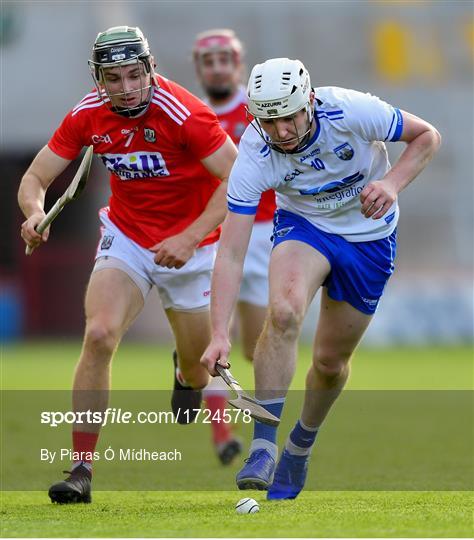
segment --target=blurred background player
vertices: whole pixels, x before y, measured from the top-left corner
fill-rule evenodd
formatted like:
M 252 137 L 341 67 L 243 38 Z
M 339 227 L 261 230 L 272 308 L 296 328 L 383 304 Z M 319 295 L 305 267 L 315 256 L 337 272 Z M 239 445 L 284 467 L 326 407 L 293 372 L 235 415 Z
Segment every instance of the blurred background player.
M 198 361 L 210 338 L 209 303 L 210 280 L 219 232 L 217 228 L 226 214 L 226 181 L 237 152 L 234 144 L 222 129 L 213 111 L 185 89 L 154 72 L 155 62 L 145 38 L 139 28 L 121 26 L 108 29 L 96 38 L 89 64 L 96 88 L 85 96 L 67 115 L 46 146 L 42 148 L 22 178 L 17 199 L 27 220 L 21 225 L 21 235 L 27 245 L 37 249 L 48 237 L 48 229 L 41 237 L 34 229 L 44 217 L 45 192 L 54 179 L 78 156 L 83 146 L 92 145 L 110 174 L 111 196 L 109 206 L 100 210 L 101 236 L 85 299 L 86 324 L 82 351 L 75 373 L 73 391 L 73 411 L 105 411 L 108 401 L 111 359 L 122 337 L 141 310 L 152 287 L 156 285 L 176 342 L 174 385 L 172 408 L 180 423 L 193 421 L 192 409 L 201 407 L 201 391 L 208 383 L 208 374 Z M 91 502 L 92 457 L 98 438 L 100 425 L 76 424 L 73 428 L 73 451 L 79 456 L 66 480 L 53 485 L 48 492 L 53 502 Z
M 243 82 L 245 67 L 243 61 L 243 45 L 231 29 L 211 29 L 197 35 L 193 49 L 193 58 L 198 79 L 206 95 L 206 100 L 216 114 L 223 128 L 237 145 L 251 118 L 247 112 L 247 94 Z M 274 191 L 263 192 L 257 212 L 247 254 L 245 260 L 237 307 L 241 343 L 244 356 L 252 362 L 256 343 L 263 327 L 268 299 L 268 271 L 271 248 L 272 221 L 276 206 Z M 230 463 L 241 450 L 241 442 L 232 435 L 231 424 L 212 420 L 213 438 L 218 456 L 223 464 Z M 220 378 L 215 378 L 204 391 L 207 407 L 214 412 L 223 410 L 226 406 L 227 388 Z

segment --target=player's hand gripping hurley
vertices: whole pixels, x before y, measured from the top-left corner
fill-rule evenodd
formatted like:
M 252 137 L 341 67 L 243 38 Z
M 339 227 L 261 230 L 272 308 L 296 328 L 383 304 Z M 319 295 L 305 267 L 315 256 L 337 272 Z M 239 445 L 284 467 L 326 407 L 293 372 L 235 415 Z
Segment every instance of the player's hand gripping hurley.
M 75 199 L 82 193 L 88 178 L 93 155 L 93 147 L 91 144 L 87 149 L 85 154 L 73 179 L 68 187 L 61 197 L 56 202 L 43 219 L 34 229 L 41 235 L 46 229 L 59 214 L 66 204 Z M 34 249 L 27 245 L 25 251 L 26 255 L 30 255 Z
M 270 413 L 253 398 L 244 392 L 240 385 L 228 370 L 216 362 L 215 369 L 229 387 L 237 393 L 237 397 L 231 400 L 227 400 L 229 404 L 238 409 L 249 411 L 251 417 L 263 423 L 274 426 L 278 426 L 280 422 L 278 418 Z

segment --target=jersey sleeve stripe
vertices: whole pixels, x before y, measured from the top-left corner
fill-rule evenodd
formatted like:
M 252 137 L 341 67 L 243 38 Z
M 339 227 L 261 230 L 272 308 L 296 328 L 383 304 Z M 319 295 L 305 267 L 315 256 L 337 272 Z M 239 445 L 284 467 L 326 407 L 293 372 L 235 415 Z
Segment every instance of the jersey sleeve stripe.
M 164 104 L 156 99 L 152 99 L 152 102 L 157 105 L 171 118 L 179 125 L 183 125 L 183 121 L 181 119 L 174 115 L 172 111 Z
M 331 121 L 343 119 L 344 117 L 345 116 L 332 117 L 328 117 L 324 115 L 320 116 L 318 116 L 318 120 L 321 119 L 327 119 Z
M 390 134 L 391 133 L 395 118 L 396 118 L 396 114 L 394 111 L 391 122 L 387 135 L 384 140 L 385 141 L 389 138 Z
M 251 205 L 256 204 L 258 205 L 258 201 L 254 201 L 242 200 L 232 196 L 233 195 L 227 194 L 228 199 L 232 199 L 232 200 L 237 202 L 251 204 Z
M 80 102 L 79 102 L 75 105 L 74 109 L 78 107 L 83 103 L 87 101 L 90 101 L 90 98 L 97 98 L 97 92 L 91 92 L 82 98 Z
M 252 215 L 256 214 L 258 206 L 241 206 L 234 204 L 229 201 L 228 202 L 228 210 L 234 213 L 236 213 L 246 215 Z
M 323 111 L 317 111 L 316 114 L 318 120 L 322 119 L 335 120 L 343 119 L 344 118 L 344 114 L 342 110 L 340 111 L 329 112 Z M 330 115 L 332 116 L 327 116 Z
M 403 117 L 398 107 L 395 111 L 397 118 L 396 124 L 395 131 L 393 135 L 390 139 L 391 142 L 395 142 L 399 140 L 403 130 Z
M 182 113 L 186 116 L 190 116 L 191 112 L 179 101 L 173 95 L 166 91 L 162 88 L 157 88 L 157 93 L 161 94 L 161 95 L 166 97 L 173 102 L 177 107 L 181 109 Z
M 99 103 L 103 101 L 102 99 L 95 97 L 97 98 L 93 98 L 85 100 L 84 100 L 73 108 L 73 112 L 77 110 L 85 105 L 96 103 Z
M 169 109 L 173 110 L 175 114 L 183 120 L 183 121 L 187 119 L 188 116 L 186 115 L 175 106 L 171 101 L 167 99 L 163 96 L 156 93 L 153 99 L 154 99 L 166 105 Z
M 74 111 L 73 111 L 71 116 L 75 116 L 76 114 L 82 110 L 92 108 L 99 107 L 110 101 L 109 99 L 103 99 L 105 100 L 101 100 L 98 102 L 90 104 L 85 104 L 79 108 Z
M 95 101 L 101 100 L 107 97 L 105 93 L 106 92 L 102 92 L 102 97 L 99 97 L 97 91 L 89 94 L 84 97 L 73 109 L 73 111 L 85 104 L 91 103 Z

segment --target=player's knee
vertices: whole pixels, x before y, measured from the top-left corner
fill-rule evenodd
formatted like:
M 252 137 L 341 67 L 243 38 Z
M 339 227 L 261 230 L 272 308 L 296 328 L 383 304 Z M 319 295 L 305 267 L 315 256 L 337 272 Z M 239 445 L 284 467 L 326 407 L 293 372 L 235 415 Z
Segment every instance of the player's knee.
M 85 347 L 97 353 L 108 354 L 112 354 L 117 346 L 120 339 L 120 335 L 118 331 L 106 323 L 92 320 L 87 323 L 85 335 Z
M 341 353 L 328 350 L 320 350 L 314 355 L 313 364 L 319 375 L 328 380 L 337 379 L 342 376 L 343 376 L 347 368 L 348 362 L 350 357 Z
M 273 330 L 292 336 L 297 337 L 303 321 L 304 315 L 304 309 L 301 302 L 295 300 L 284 299 L 275 301 L 270 304 L 269 318 L 269 322 Z

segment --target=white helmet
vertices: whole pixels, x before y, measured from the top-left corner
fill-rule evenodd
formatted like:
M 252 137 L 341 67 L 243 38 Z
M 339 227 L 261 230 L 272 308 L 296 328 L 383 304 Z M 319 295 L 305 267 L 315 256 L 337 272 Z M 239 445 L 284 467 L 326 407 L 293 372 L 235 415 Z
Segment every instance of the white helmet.
M 248 110 L 255 118 L 275 118 L 289 116 L 303 109 L 310 110 L 310 99 L 311 87 L 309 74 L 301 61 L 284 58 L 275 58 L 254 66 L 251 73 L 248 84 Z

